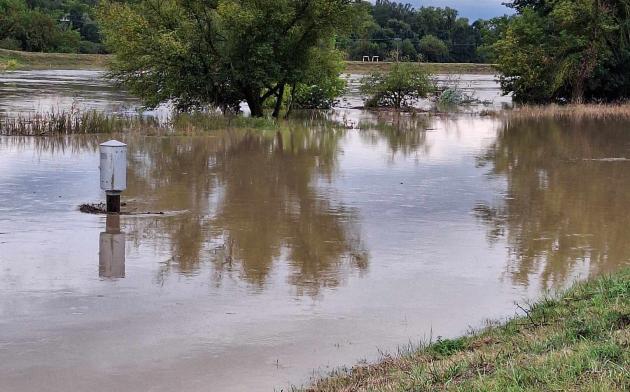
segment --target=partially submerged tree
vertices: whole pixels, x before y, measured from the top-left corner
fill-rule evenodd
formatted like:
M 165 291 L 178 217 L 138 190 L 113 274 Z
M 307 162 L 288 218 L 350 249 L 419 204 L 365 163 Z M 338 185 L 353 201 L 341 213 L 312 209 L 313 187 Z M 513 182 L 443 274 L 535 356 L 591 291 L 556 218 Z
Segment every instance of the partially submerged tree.
M 322 56 L 320 52 L 333 50 L 335 36 L 348 28 L 356 17 L 353 7 L 355 0 L 141 0 L 136 3 L 106 3 L 100 7 L 100 18 L 107 45 L 115 54 L 111 74 L 152 107 L 170 100 L 181 110 L 210 104 L 225 110 L 238 110 L 239 103 L 246 100 L 253 116 L 262 116 L 265 100 L 275 99 L 273 115 L 278 116 L 287 87 L 307 82 L 310 64 L 316 59 L 320 61 L 335 61 L 335 56 Z
M 585 101 L 612 101 L 630 97 L 630 23 L 630 0 L 515 0 L 513 6 L 520 13 L 510 23 L 504 36 L 494 47 L 501 76 L 501 84 L 505 93 L 512 93 L 517 101 L 540 103 L 555 101 L 569 101 L 577 103 Z
M 363 78 L 361 84 L 361 92 L 369 96 L 365 106 L 376 107 L 388 107 L 398 109 L 406 108 L 410 106 L 419 99 L 425 97 L 435 89 L 429 75 L 425 72 L 416 63 L 396 63 L 391 66 L 390 72 L 385 73 L 377 72 Z

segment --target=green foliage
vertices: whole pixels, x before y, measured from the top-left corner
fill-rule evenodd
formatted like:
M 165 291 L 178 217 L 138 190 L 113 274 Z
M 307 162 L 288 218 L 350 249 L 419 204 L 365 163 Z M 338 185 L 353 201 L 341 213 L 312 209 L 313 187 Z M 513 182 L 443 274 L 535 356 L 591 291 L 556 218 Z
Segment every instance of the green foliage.
M 445 61 L 448 57 L 449 51 L 447 45 L 443 41 L 436 37 L 432 35 L 426 35 L 420 40 L 419 45 L 419 50 L 422 55 L 424 60 L 431 62 L 441 62 Z
M 434 87 L 429 75 L 423 71 L 420 67 L 415 64 L 409 63 L 397 63 L 393 65 L 388 73 L 383 73 L 377 72 L 363 78 L 361 82 L 361 92 L 369 97 L 365 106 L 376 107 L 388 107 L 399 109 L 410 107 L 418 99 L 426 97 L 429 93 L 433 91 Z
M 343 94 L 346 87 L 346 82 L 340 76 L 344 66 L 342 53 L 334 50 L 321 50 L 320 48 L 313 50 L 309 67 L 306 69 L 303 80 L 292 88 L 292 94 L 290 104 L 294 107 L 304 109 L 330 109 L 338 97 Z
M 586 101 L 613 101 L 630 97 L 630 75 L 627 70 L 630 66 L 630 0 L 558 0 L 549 2 L 531 1 L 514 2 L 519 14 L 510 22 L 503 38 L 492 47 L 497 55 L 498 68 L 502 73 L 501 82 L 504 93 L 513 93 L 516 100 L 521 102 L 544 103 L 555 101 L 568 101 L 579 103 Z
M 414 9 L 411 5 L 385 0 L 377 0 L 374 5 L 364 2 L 373 21 L 365 21 L 359 30 L 354 31 L 348 39 L 338 41 L 339 47 L 347 51 L 350 59 L 359 61 L 365 56 L 378 56 L 382 59 L 415 61 L 420 53 L 425 60 L 435 62 L 479 62 L 485 59 L 477 49 L 482 46 L 482 37 L 487 24 L 476 22 L 471 24 L 468 19 L 458 17 L 457 11 L 451 8 L 425 7 Z
M 88 0 L 32 1 L 20 0 L 0 0 L 0 48 L 38 52 L 69 52 L 76 53 L 81 49 L 81 40 L 99 44 L 100 38 L 97 26 L 90 16 L 93 4 Z
M 264 102 L 271 97 L 276 101 L 273 115 L 278 116 L 287 87 L 307 82 L 309 69 L 315 59 L 334 60 L 334 56 L 319 56 L 319 53 L 332 50 L 335 35 L 344 31 L 353 19 L 353 0 L 315 0 L 306 2 L 289 0 L 216 0 L 212 1 L 194 0 L 143 0 L 133 4 L 105 3 L 101 5 L 99 15 L 106 43 L 115 55 L 111 74 L 142 99 L 149 106 L 155 106 L 162 102 L 171 101 L 181 110 L 213 105 L 225 111 L 238 111 L 241 100 L 247 102 L 253 116 L 262 116 Z
M 0 59 L 0 72 L 2 72 L 16 69 L 19 65 L 17 61 L 13 59 L 10 59 L 5 62 Z
M 434 343 L 427 348 L 428 352 L 436 355 L 439 357 L 446 357 L 461 351 L 465 350 L 467 347 L 467 343 L 466 338 L 459 338 L 457 339 L 439 339 Z
M 502 17 L 497 17 L 487 20 L 478 20 L 472 25 L 479 31 L 481 38 L 481 44 L 476 51 L 480 61 L 487 63 L 492 63 L 496 62 L 497 56 L 494 45 L 504 36 L 512 17 L 506 16 L 500 16 Z

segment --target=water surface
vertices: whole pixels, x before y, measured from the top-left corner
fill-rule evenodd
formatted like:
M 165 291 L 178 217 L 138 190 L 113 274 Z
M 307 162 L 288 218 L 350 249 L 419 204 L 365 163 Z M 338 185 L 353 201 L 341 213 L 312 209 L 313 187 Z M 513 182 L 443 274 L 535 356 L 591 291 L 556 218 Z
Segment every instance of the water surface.
M 430 337 L 458 335 L 488 319 L 514 315 L 514 302 L 629 263 L 630 139 L 626 123 L 505 122 L 499 119 L 468 116 L 437 118 L 373 115 L 351 110 L 337 113 L 362 126 L 362 130 L 333 127 L 325 122 L 292 125 L 279 131 L 227 130 L 176 136 L 144 135 L 140 132 L 117 136 L 129 144 L 128 190 L 124 194 L 125 210 L 140 214 L 116 218 L 79 213 L 78 204 L 103 200 L 98 181 L 98 144 L 111 136 L 100 135 L 57 138 L 0 137 L 0 378 L 3 391 L 134 390 L 171 391 L 214 391 L 271 390 L 309 381 L 310 376 L 363 359 L 376 360 L 378 352 Z

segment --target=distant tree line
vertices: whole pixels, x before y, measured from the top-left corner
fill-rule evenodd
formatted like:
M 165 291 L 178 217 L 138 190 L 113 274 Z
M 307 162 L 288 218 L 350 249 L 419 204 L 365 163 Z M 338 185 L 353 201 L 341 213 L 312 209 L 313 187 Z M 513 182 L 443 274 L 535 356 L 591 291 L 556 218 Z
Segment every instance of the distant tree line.
M 366 1 L 358 1 L 357 8 L 362 8 L 359 14 L 364 16 L 364 21 L 351 33 L 336 37 L 337 48 L 347 53 L 347 57 L 352 60 L 360 60 L 365 56 L 379 56 L 381 60 L 397 60 L 437 62 L 490 62 L 494 60 L 492 46 L 504 31 L 509 21 L 509 17 L 499 17 L 488 20 L 478 20 L 471 24 L 468 19 L 459 17 L 457 10 L 450 8 L 422 7 L 415 10 L 411 5 L 384 0 L 377 0 L 374 5 Z M 0 48 L 39 52 L 105 53 L 106 49 L 102 43 L 100 29 L 95 19 L 98 0 L 0 0 Z
M 98 26 L 94 19 L 95 7 L 98 0 L 0 0 L 0 48 L 37 52 L 94 53 L 104 53 L 105 49 L 101 42 L 101 37 Z
M 488 20 L 478 20 L 472 23 L 466 18 L 459 17 L 457 10 L 451 8 L 423 7 L 416 9 L 410 5 L 386 0 L 377 0 L 375 4 L 367 2 L 362 3 L 369 17 L 361 26 L 360 30 L 353 32 L 350 36 L 338 38 L 338 47 L 347 52 L 350 60 L 362 60 L 364 56 L 379 56 L 381 60 L 441 62 L 494 62 L 493 45 L 502 35 L 511 19 L 507 16 L 498 17 Z

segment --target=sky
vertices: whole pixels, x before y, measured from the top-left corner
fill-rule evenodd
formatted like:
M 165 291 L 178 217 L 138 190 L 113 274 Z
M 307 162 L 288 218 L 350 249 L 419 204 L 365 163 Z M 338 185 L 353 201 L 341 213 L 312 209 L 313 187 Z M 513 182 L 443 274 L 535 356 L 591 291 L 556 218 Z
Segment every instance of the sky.
M 460 16 L 469 18 L 471 22 L 481 18 L 486 19 L 497 16 L 514 13 L 511 9 L 501 4 L 510 0 L 393 0 L 400 3 L 408 3 L 417 8 L 423 6 L 451 7 L 459 11 Z

